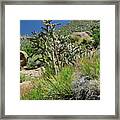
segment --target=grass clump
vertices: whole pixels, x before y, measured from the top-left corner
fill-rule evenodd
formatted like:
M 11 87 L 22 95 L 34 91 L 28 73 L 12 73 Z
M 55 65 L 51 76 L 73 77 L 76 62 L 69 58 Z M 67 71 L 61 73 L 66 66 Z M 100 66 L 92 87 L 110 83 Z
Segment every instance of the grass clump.
M 29 93 L 25 96 L 22 96 L 22 99 L 31 100 L 50 100 L 57 99 L 55 100 L 59 99 L 60 100 L 65 99 L 69 99 L 71 97 L 72 93 L 71 85 L 72 79 L 72 77 L 74 70 L 72 67 L 64 67 L 60 72 L 58 75 L 54 76 L 52 74 L 48 73 L 42 78 L 36 81 L 38 85 L 38 87 L 34 89 Z
M 20 83 L 22 83 L 22 82 L 31 80 L 31 77 L 29 76 L 24 75 L 26 74 L 20 73 Z
M 98 53 L 95 53 L 95 54 L 92 58 L 84 57 L 80 59 L 80 71 L 82 75 L 88 76 L 92 79 L 95 80 L 93 79 L 99 80 L 100 74 L 100 57 Z

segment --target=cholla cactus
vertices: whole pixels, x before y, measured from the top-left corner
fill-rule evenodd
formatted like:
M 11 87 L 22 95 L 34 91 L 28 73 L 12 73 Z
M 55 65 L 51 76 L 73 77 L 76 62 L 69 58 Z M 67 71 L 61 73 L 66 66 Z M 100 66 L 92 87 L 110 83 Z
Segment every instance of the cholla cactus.
M 91 45 L 91 41 L 90 37 L 87 33 L 85 34 L 89 36 L 89 41 L 87 36 L 87 38 L 82 38 L 82 40 L 77 42 L 72 39 L 69 35 L 60 35 L 55 33 L 55 29 L 57 25 L 52 23 L 52 20 L 43 20 L 43 22 L 44 26 L 40 28 L 42 28 L 42 32 L 39 33 L 33 32 L 33 37 L 30 39 L 32 43 L 32 47 L 34 48 L 34 52 L 33 50 L 34 55 L 39 55 L 38 60 L 42 63 L 40 64 L 44 64 L 45 68 L 48 68 L 52 70 L 53 72 L 53 74 L 57 74 L 62 67 L 69 64 L 69 65 L 73 65 L 75 64 L 77 59 L 81 57 L 81 54 L 84 54 L 89 48 L 90 50 Z M 86 33 L 84 32 L 83 32 L 84 34 Z

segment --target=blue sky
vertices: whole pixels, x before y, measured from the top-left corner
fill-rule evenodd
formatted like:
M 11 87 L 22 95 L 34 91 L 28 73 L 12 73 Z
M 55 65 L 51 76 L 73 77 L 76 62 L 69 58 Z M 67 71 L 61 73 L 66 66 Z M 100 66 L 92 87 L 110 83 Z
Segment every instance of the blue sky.
M 41 30 L 41 26 L 43 26 L 42 20 L 20 20 L 20 35 L 22 36 L 27 35 L 31 35 L 31 32 L 36 31 L 36 32 L 40 32 Z M 58 26 L 58 28 L 69 23 L 71 21 L 69 20 L 53 20 L 52 23 L 59 23 L 62 25 Z

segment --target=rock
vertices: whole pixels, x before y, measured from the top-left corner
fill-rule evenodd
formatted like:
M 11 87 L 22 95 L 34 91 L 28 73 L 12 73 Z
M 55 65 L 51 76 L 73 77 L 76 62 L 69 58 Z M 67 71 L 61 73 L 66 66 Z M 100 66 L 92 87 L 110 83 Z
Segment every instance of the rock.
M 70 38 L 73 40 L 71 41 L 77 44 L 83 43 L 84 42 L 85 43 L 89 41 L 89 43 L 92 39 L 91 35 L 92 37 L 92 35 L 93 34 L 88 31 L 84 32 L 73 32 L 70 36 Z
M 30 92 L 34 87 L 33 83 L 31 82 L 33 81 L 24 81 L 26 82 L 20 83 L 20 96 L 24 96 Z
M 78 76 L 80 77 L 76 79 L 78 80 L 74 80 L 72 83 L 73 97 L 72 99 L 79 100 L 99 100 L 100 98 L 100 84 L 99 80 L 92 80 L 88 77 L 90 76 Z
M 86 38 L 91 36 L 93 34 L 91 32 L 87 31 L 85 32 L 73 32 L 72 35 L 78 36 L 82 38 Z
M 92 33 L 88 31 L 84 32 L 73 32 L 70 36 L 73 40 L 81 42 L 84 40 L 91 40 Z
M 20 51 L 20 66 L 22 67 L 27 65 L 28 57 L 27 53 L 24 51 Z
M 43 68 L 39 68 L 35 69 L 29 70 L 24 69 L 20 71 L 20 73 L 26 75 L 26 76 L 35 77 L 41 77 L 43 72 L 42 69 Z

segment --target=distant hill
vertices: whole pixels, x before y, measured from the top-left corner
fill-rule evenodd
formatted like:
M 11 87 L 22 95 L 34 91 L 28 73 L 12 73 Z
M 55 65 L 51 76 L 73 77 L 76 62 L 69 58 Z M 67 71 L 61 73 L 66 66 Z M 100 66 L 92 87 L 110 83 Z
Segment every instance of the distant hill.
M 98 20 L 74 20 L 72 21 L 66 25 L 61 27 L 61 28 L 58 29 L 60 30 L 56 30 L 57 35 L 58 34 L 67 35 L 72 33 L 73 32 L 80 31 L 78 32 L 91 31 L 89 32 L 93 33 L 93 29 L 96 28 L 96 29 L 100 29 L 100 21 Z

